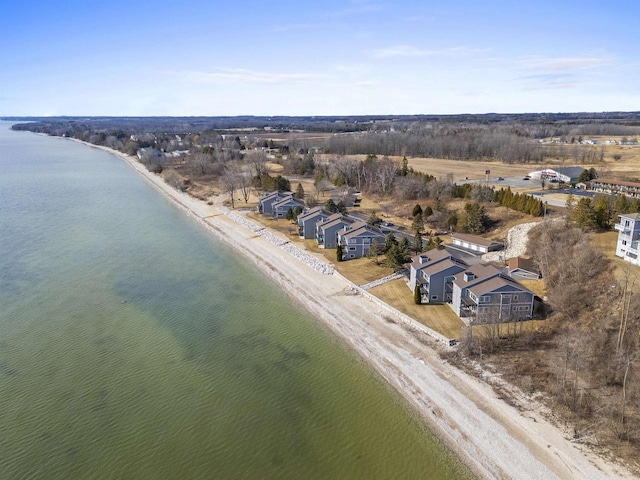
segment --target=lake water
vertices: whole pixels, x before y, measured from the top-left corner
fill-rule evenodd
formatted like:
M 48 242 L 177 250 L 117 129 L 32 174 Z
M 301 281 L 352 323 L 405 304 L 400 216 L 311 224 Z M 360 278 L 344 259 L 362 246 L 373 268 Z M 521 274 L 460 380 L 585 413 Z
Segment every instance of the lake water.
M 115 156 L 70 141 L 9 130 L 10 122 L 0 122 L 0 479 L 356 479 L 471 478 L 467 470 L 423 426 L 394 391 L 318 323 L 251 266 L 201 230 Z

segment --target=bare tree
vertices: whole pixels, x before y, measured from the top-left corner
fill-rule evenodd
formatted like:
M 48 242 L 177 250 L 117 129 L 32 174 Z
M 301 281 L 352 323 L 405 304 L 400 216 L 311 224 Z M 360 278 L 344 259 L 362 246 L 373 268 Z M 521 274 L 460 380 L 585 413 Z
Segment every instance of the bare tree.
M 248 202 L 248 200 L 251 194 L 252 185 L 252 181 L 251 172 L 244 169 L 242 169 L 236 173 L 237 177 L 238 186 L 246 205 Z
M 232 209 L 235 208 L 235 192 L 238 187 L 239 182 L 237 169 L 231 165 L 227 165 L 224 173 L 221 178 L 222 184 L 225 192 L 229 195 L 231 202 Z

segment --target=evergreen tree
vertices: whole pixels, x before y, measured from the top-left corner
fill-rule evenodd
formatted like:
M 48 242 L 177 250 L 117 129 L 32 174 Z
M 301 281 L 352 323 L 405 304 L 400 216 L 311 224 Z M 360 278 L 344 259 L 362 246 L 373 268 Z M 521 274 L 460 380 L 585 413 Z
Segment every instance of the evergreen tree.
M 421 215 L 415 215 L 413 219 L 412 226 L 412 227 L 414 231 L 422 233 L 424 230 L 424 223 L 423 216 Z
M 379 265 L 379 255 L 384 253 L 385 247 L 378 238 L 375 238 L 367 254 L 368 258 L 374 258 L 376 265 Z
M 581 198 L 577 203 L 571 212 L 570 217 L 571 221 L 581 228 L 586 229 L 597 229 L 597 223 L 596 214 L 591 204 L 591 200 L 588 198 Z
M 416 215 L 422 215 L 423 213 L 423 211 L 420 205 L 418 204 L 416 204 L 413 209 L 412 212 L 412 217 L 416 217 Z
M 367 220 L 367 224 L 374 226 L 376 226 L 382 223 L 382 219 L 379 218 L 375 213 L 371 213 Z
M 423 217 L 425 220 L 432 215 L 433 215 L 433 209 L 429 206 L 428 206 L 424 209 L 423 213 Z
M 414 288 L 414 303 L 418 305 L 420 305 L 422 302 L 422 296 L 420 291 L 420 287 L 417 283 L 416 286 Z
M 448 219 L 446 224 L 449 229 L 457 227 L 458 223 L 458 217 L 456 213 L 454 211 Z
M 414 252 L 419 253 L 421 252 L 423 248 L 423 244 L 421 232 L 417 231 L 416 232 L 414 238 L 413 248 L 412 248 Z
M 395 237 L 393 233 L 389 233 L 386 237 L 385 240 L 385 244 L 384 251 L 387 252 L 393 247 L 398 245 L 397 239 Z
M 343 249 L 342 245 L 338 244 L 336 248 L 336 258 L 338 262 L 342 262 L 343 260 Z
M 336 206 L 336 211 L 344 215 L 348 214 L 347 213 L 347 209 L 343 201 L 341 199 Z
M 489 224 L 490 220 L 483 206 L 477 203 L 469 203 L 465 205 L 463 217 L 460 222 L 460 228 L 464 231 L 474 234 L 481 234 L 486 230 Z
M 595 218 L 596 225 L 598 229 L 603 230 L 608 230 L 610 227 L 612 213 L 606 200 L 604 196 L 600 196 L 599 198 L 595 199 L 595 206 L 593 207 Z
M 298 199 L 303 200 L 305 196 L 305 192 L 303 187 L 301 183 L 298 183 L 294 197 Z
M 290 181 L 284 177 L 280 175 L 278 175 L 278 176 L 274 178 L 274 184 L 275 190 L 281 191 L 290 191 L 291 188 Z
M 401 167 L 399 171 L 399 175 L 401 176 L 405 176 L 409 173 L 408 162 L 406 156 L 403 156 L 402 162 L 401 163 Z
M 324 206 L 325 210 L 326 210 L 332 213 L 336 213 L 338 212 L 338 208 L 333 199 L 328 199 Z
M 294 212 L 292 208 L 290 207 L 289 207 L 286 214 L 285 218 L 290 221 L 292 222 L 294 218 Z
M 410 243 L 407 237 L 403 237 L 398 244 L 398 248 L 400 249 L 402 256 L 403 254 L 403 259 L 409 257 L 411 248 L 410 247 Z

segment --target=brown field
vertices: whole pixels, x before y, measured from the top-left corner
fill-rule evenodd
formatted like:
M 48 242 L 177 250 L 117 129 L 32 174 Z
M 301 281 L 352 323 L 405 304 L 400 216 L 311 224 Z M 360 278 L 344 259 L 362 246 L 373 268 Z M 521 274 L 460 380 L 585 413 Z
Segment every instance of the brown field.
M 549 328 L 549 324 L 547 320 L 528 320 L 528 321 L 493 324 L 476 325 L 472 327 L 472 335 L 481 338 L 486 338 L 494 335 L 497 337 L 514 335 L 518 335 L 522 333 L 544 330 Z
M 614 277 L 620 281 L 624 278 L 625 272 L 631 267 L 632 271 L 638 268 L 627 262 L 615 255 L 617 240 L 618 236 L 618 232 L 614 231 L 609 231 L 605 232 L 593 233 L 588 234 L 593 244 L 600 249 L 603 254 L 611 261 L 612 268 L 614 269 Z
M 368 291 L 382 300 L 426 326 L 444 335 L 449 338 L 459 339 L 464 324 L 448 305 L 415 305 L 413 298 L 413 294 L 406 284 L 405 279 L 399 279 L 374 288 Z

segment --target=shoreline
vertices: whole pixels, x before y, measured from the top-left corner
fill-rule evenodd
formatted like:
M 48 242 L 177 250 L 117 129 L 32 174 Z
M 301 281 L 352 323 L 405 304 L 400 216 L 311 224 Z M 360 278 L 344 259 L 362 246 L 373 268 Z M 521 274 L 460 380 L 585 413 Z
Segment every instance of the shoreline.
M 65 138 L 108 152 L 120 158 L 150 184 L 213 235 L 252 263 L 346 343 L 404 397 L 434 433 L 477 475 L 483 478 L 545 479 L 550 478 L 575 479 L 636 478 L 622 467 L 611 463 L 571 442 L 535 408 L 522 412 L 500 400 L 490 386 L 443 361 L 435 348 L 428 345 L 436 342 L 387 319 L 389 313 L 362 295 L 353 294 L 349 284 L 339 276 L 321 273 L 291 255 L 280 246 L 269 242 L 246 227 L 237 223 L 223 213 L 221 197 L 211 206 L 171 187 L 160 177 L 150 172 L 135 158 L 114 150 L 75 139 Z

